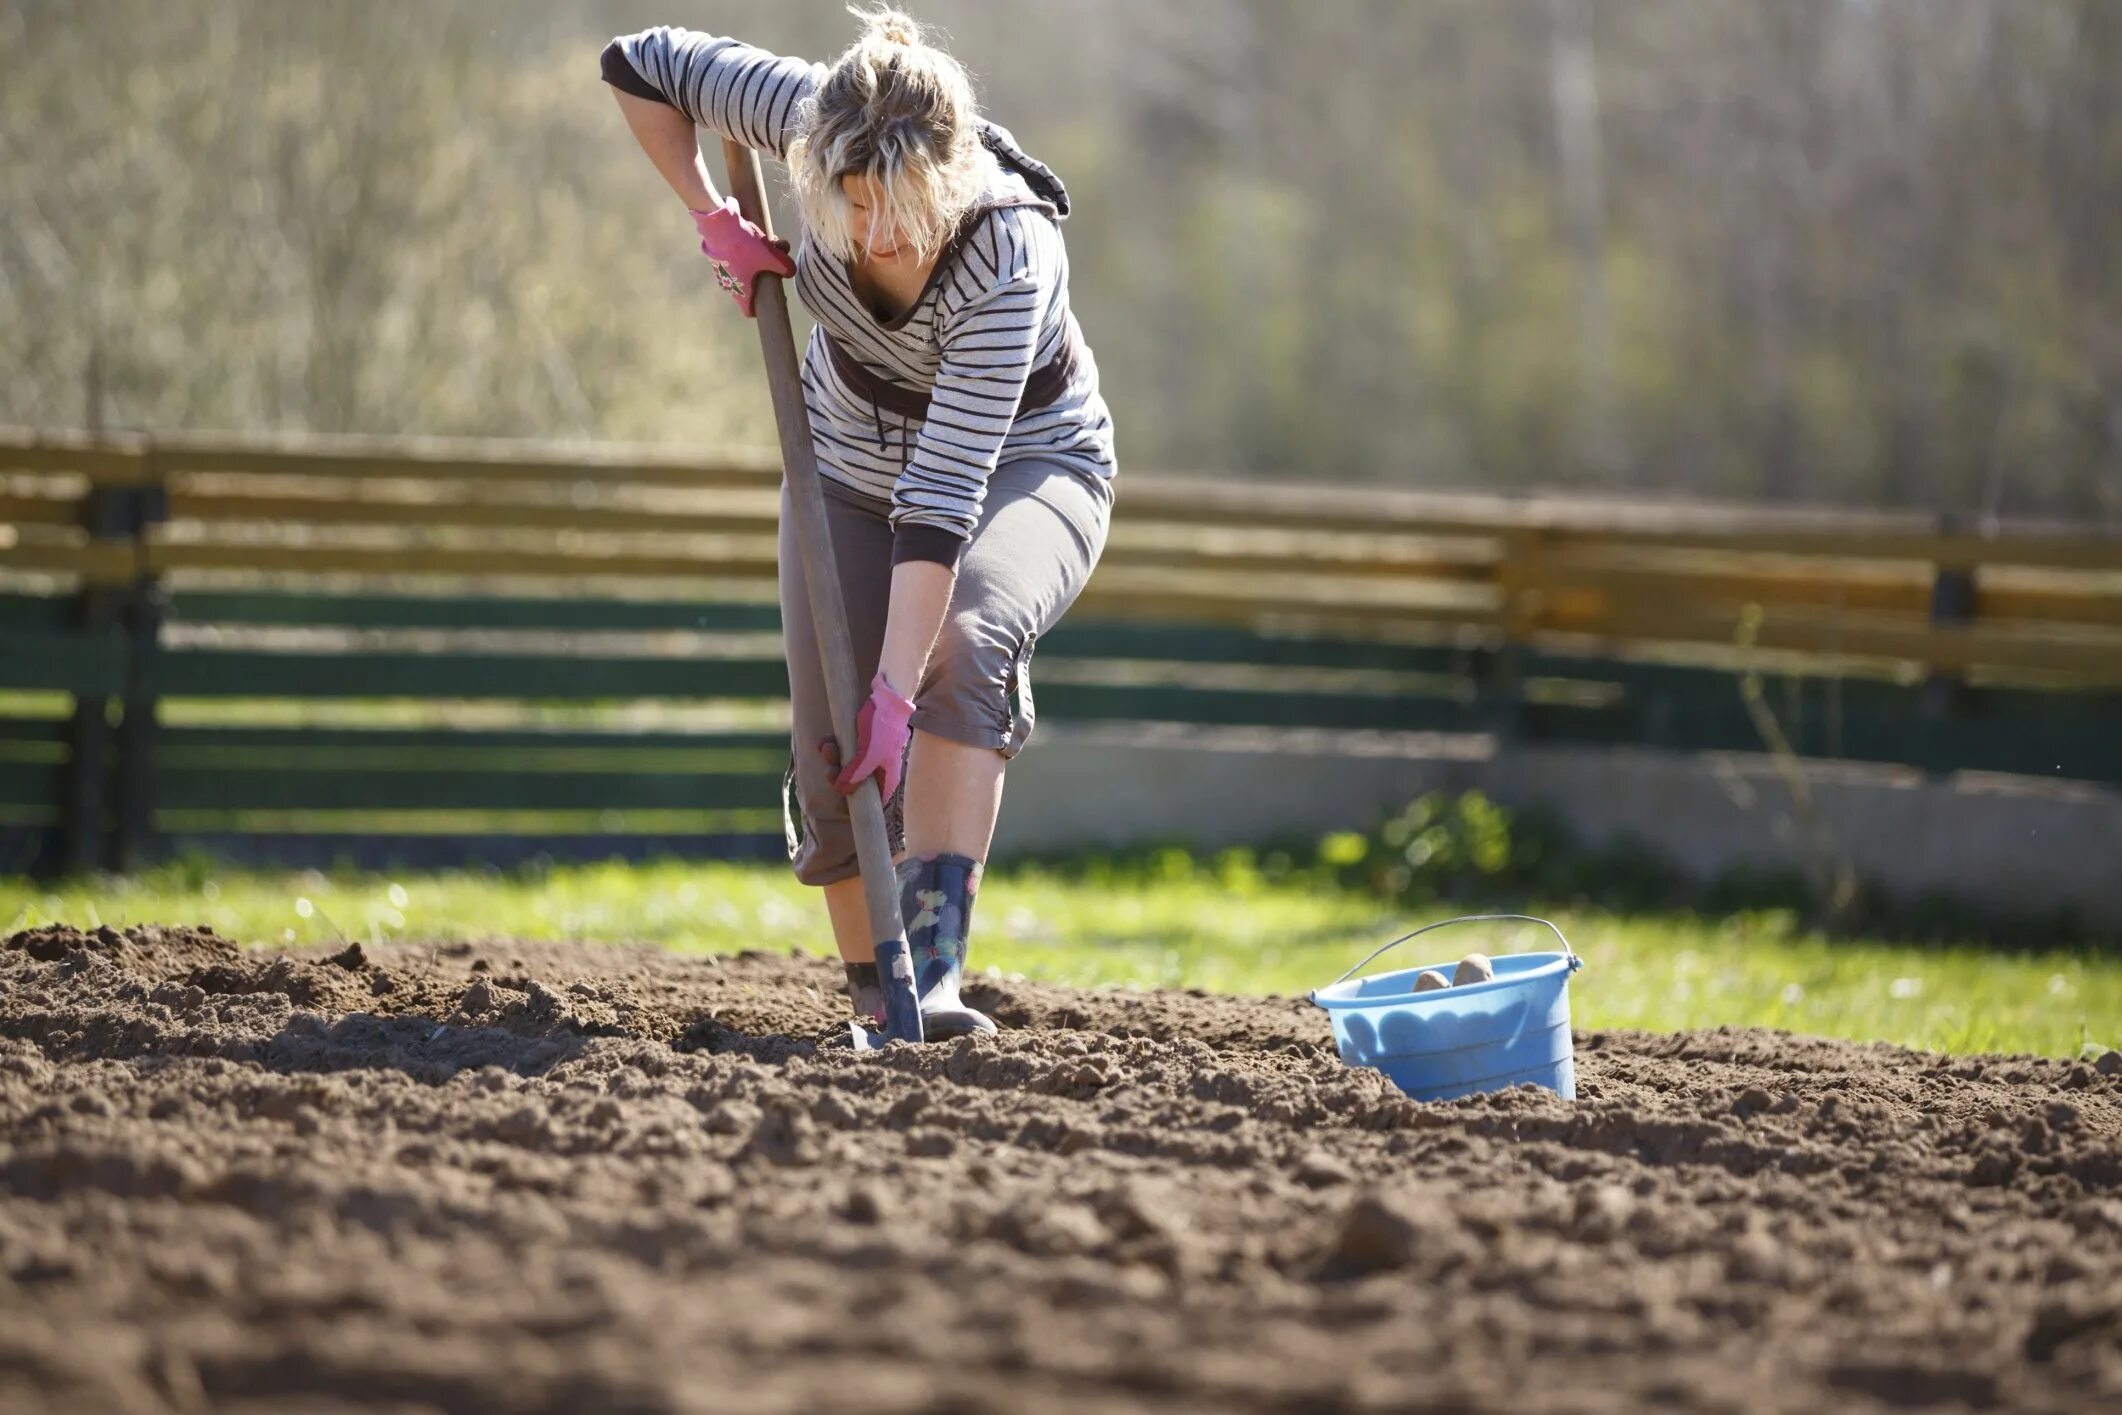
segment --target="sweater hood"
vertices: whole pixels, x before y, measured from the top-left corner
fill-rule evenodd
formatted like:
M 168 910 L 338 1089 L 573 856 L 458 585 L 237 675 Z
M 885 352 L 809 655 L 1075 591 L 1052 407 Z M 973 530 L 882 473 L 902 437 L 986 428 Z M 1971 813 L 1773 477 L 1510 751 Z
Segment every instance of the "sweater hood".
M 1024 151 L 1009 130 L 984 118 L 979 118 L 979 138 L 1005 169 L 1022 177 L 1035 196 L 1054 207 L 1056 219 L 1065 219 L 1070 210 L 1069 196 L 1064 183 L 1053 170 Z

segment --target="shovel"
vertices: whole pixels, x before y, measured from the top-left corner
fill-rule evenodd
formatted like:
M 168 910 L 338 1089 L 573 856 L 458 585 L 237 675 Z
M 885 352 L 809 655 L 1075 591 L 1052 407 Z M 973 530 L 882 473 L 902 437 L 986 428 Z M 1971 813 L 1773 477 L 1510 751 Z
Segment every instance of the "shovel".
M 758 324 L 793 515 L 834 728 L 843 760 L 854 761 L 857 717 L 866 696 L 854 659 L 806 409 L 783 279 L 765 272 L 755 277 L 754 310 Z M 879 1032 L 850 1023 L 856 1050 L 878 1050 L 890 1041 L 922 1042 L 924 1036 L 877 775 L 861 783 L 849 803 L 858 861 L 871 928 L 877 933 L 876 960 L 885 1000 L 885 1025 Z M 772 237 L 771 217 L 764 199 L 759 158 L 751 148 L 725 140 L 722 147 L 731 189 L 743 216 Z

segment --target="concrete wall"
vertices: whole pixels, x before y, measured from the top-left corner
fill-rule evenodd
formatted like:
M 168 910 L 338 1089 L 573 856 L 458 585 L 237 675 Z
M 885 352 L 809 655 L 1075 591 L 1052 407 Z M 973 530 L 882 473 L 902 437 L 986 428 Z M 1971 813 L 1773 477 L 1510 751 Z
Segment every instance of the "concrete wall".
M 1588 845 L 1634 839 L 1694 879 L 1710 880 L 1734 868 L 1815 872 L 1838 852 L 1872 886 L 1906 900 L 1937 891 L 2004 915 L 2045 916 L 2067 905 L 2101 930 L 2122 931 L 2122 792 L 2070 783 L 1967 774 L 1942 779 L 1901 768 L 1812 763 L 1796 783 L 1768 756 L 1532 746 L 1501 747 L 1487 735 L 1346 733 L 1138 726 L 1067 727 L 1044 724 L 1008 773 L 996 854 L 1181 839 L 1203 848 L 1339 829 L 1364 829 L 1426 789 L 1481 790 L 1508 806 L 1545 808 Z

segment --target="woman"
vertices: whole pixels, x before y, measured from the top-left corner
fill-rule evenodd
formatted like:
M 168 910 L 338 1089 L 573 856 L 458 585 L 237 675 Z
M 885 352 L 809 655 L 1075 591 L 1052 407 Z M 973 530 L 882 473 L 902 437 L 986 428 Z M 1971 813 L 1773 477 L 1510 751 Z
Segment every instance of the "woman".
M 967 73 L 900 12 L 866 13 L 862 36 L 828 69 L 726 39 L 662 26 L 613 41 L 602 68 L 641 147 L 692 214 L 718 278 L 748 313 L 757 271 L 786 273 L 817 322 L 804 356 L 804 389 L 857 663 L 874 669 L 851 764 L 840 770 L 808 600 L 783 488 L 779 587 L 792 701 L 791 789 L 806 828 L 788 831 L 796 877 L 822 887 L 858 1016 L 879 1019 L 883 1003 L 845 798 L 872 775 L 880 776 L 927 1037 L 995 1029 L 958 998 L 972 909 L 999 806 L 1004 771 L 1034 727 L 1027 667 L 1036 642 L 1078 597 L 1106 542 L 1116 470 L 1111 421 L 1067 296 L 1068 265 L 1058 225 L 1069 209 L 1063 183 L 976 111 Z M 802 221 L 793 261 L 717 194 L 695 139 L 694 124 L 786 161 Z

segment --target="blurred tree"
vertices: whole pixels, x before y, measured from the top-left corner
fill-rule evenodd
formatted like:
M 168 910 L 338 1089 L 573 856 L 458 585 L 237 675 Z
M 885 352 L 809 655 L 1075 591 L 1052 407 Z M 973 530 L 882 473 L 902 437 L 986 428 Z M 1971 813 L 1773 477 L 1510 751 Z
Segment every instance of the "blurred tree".
M 2098 0 L 911 0 L 974 70 L 988 108 L 1068 177 L 1079 201 L 1069 232 L 1077 306 L 1104 370 L 1127 465 L 1509 489 L 1543 485 L 2122 519 L 2122 6 Z M 634 150 L 595 70 L 608 36 L 659 21 L 719 29 L 786 52 L 829 60 L 854 32 L 839 0 L 740 0 L 675 8 L 659 0 L 329 0 L 0 0 L 0 421 L 65 426 L 81 420 L 90 350 L 101 347 L 107 416 L 118 424 L 606 438 L 771 445 L 751 334 L 709 293 L 682 214 Z

